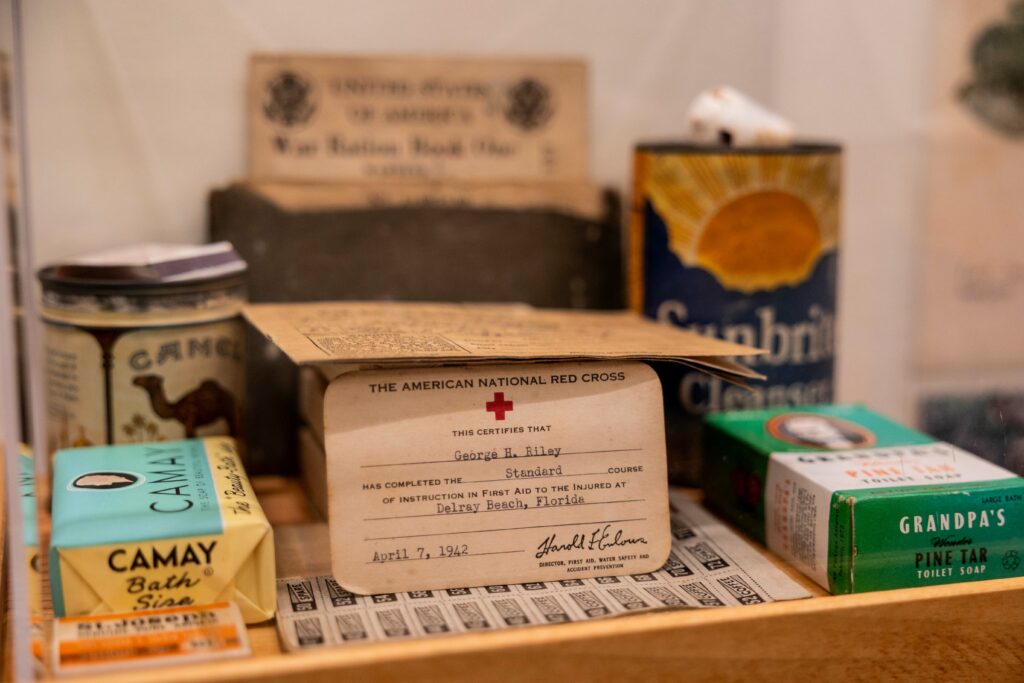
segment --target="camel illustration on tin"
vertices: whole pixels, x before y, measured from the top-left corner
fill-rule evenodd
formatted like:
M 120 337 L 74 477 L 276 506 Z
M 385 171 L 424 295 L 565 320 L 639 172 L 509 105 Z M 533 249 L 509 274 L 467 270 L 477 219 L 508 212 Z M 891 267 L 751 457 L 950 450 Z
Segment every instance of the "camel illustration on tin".
M 133 380 L 133 384 L 140 387 L 147 392 L 154 413 L 162 419 L 174 419 L 183 425 L 186 438 L 195 438 L 196 429 L 213 423 L 222 418 L 227 422 L 230 436 L 238 436 L 239 418 L 234 397 L 216 381 L 208 379 L 203 381 L 198 387 L 187 393 L 174 402 L 169 401 L 166 395 L 163 377 L 156 375 L 139 375 Z

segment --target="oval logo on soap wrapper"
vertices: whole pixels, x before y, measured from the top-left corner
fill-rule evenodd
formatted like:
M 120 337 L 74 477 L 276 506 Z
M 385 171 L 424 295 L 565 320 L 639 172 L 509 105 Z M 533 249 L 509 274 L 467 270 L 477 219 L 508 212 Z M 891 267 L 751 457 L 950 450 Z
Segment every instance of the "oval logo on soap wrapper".
M 131 488 L 141 485 L 145 480 L 145 476 L 139 473 L 123 471 L 98 471 L 81 474 L 66 486 L 69 491 L 105 491 Z
M 857 424 L 828 415 L 813 413 L 785 413 L 772 418 L 766 425 L 766 429 L 773 437 L 793 445 L 830 450 L 843 450 L 870 447 L 876 443 L 876 437 L 871 431 Z

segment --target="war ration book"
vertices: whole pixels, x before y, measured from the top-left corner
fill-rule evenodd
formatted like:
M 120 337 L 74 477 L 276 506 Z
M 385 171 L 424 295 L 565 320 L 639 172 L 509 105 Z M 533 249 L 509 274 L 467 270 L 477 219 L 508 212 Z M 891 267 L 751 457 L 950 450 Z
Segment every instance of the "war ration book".
M 250 65 L 248 103 L 250 176 L 262 179 L 320 180 L 363 179 L 418 181 L 441 178 L 483 180 L 581 180 L 587 176 L 587 97 L 585 64 L 577 60 L 536 60 L 469 58 L 353 57 L 265 54 L 253 56 Z
M 336 303 L 250 306 L 245 315 L 295 361 L 323 366 L 325 375 L 333 378 L 325 391 L 323 424 L 332 569 L 340 585 L 356 594 L 371 594 L 654 572 L 666 562 L 671 544 L 662 399 L 660 381 L 643 359 L 675 360 L 736 380 L 755 375 L 727 357 L 750 354 L 755 350 L 661 326 L 629 313 L 582 313 L 497 305 Z

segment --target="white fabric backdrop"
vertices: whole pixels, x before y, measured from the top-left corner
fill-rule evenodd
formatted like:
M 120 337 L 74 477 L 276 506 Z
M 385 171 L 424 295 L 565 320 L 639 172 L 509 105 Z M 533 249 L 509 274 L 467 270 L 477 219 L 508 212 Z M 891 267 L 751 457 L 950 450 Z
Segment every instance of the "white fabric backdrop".
M 632 145 L 637 139 L 678 136 L 689 100 L 703 87 L 730 83 L 788 115 L 805 133 L 839 139 L 846 145 L 843 257 L 841 279 L 838 388 L 842 401 L 862 401 L 902 419 L 912 418 L 911 333 L 913 329 L 915 246 L 919 217 L 923 110 L 926 101 L 931 11 L 928 1 L 844 0 L 824 3 L 813 0 L 638 0 L 631 2 L 580 0 L 375 0 L 35 0 L 26 4 L 29 155 L 37 256 L 41 262 L 130 240 L 194 241 L 203 237 L 207 190 L 244 174 L 244 93 L 247 55 L 254 51 L 583 56 L 591 66 L 591 173 L 596 180 L 628 190 Z

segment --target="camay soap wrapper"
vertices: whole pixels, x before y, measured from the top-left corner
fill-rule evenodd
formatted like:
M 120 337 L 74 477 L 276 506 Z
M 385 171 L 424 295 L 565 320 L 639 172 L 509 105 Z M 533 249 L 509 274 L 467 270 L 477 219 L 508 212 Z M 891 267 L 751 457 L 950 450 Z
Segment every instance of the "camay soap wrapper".
M 37 501 L 34 468 L 31 451 L 25 444 L 21 444 L 19 456 L 19 485 L 22 514 L 23 535 L 27 564 L 28 586 L 27 590 L 30 613 L 34 617 L 42 614 L 41 597 L 41 587 Z
M 53 515 L 50 562 L 54 609 L 56 616 L 72 616 L 229 601 L 237 602 L 247 624 L 271 619 L 275 608 L 275 568 L 272 530 L 241 465 L 234 440 L 224 437 L 64 450 L 57 453 L 54 466 Z
M 859 406 L 830 405 L 719 413 L 708 417 L 705 438 L 704 486 L 708 504 L 834 594 L 1024 576 L 1024 478 L 945 442 L 937 441 Z

